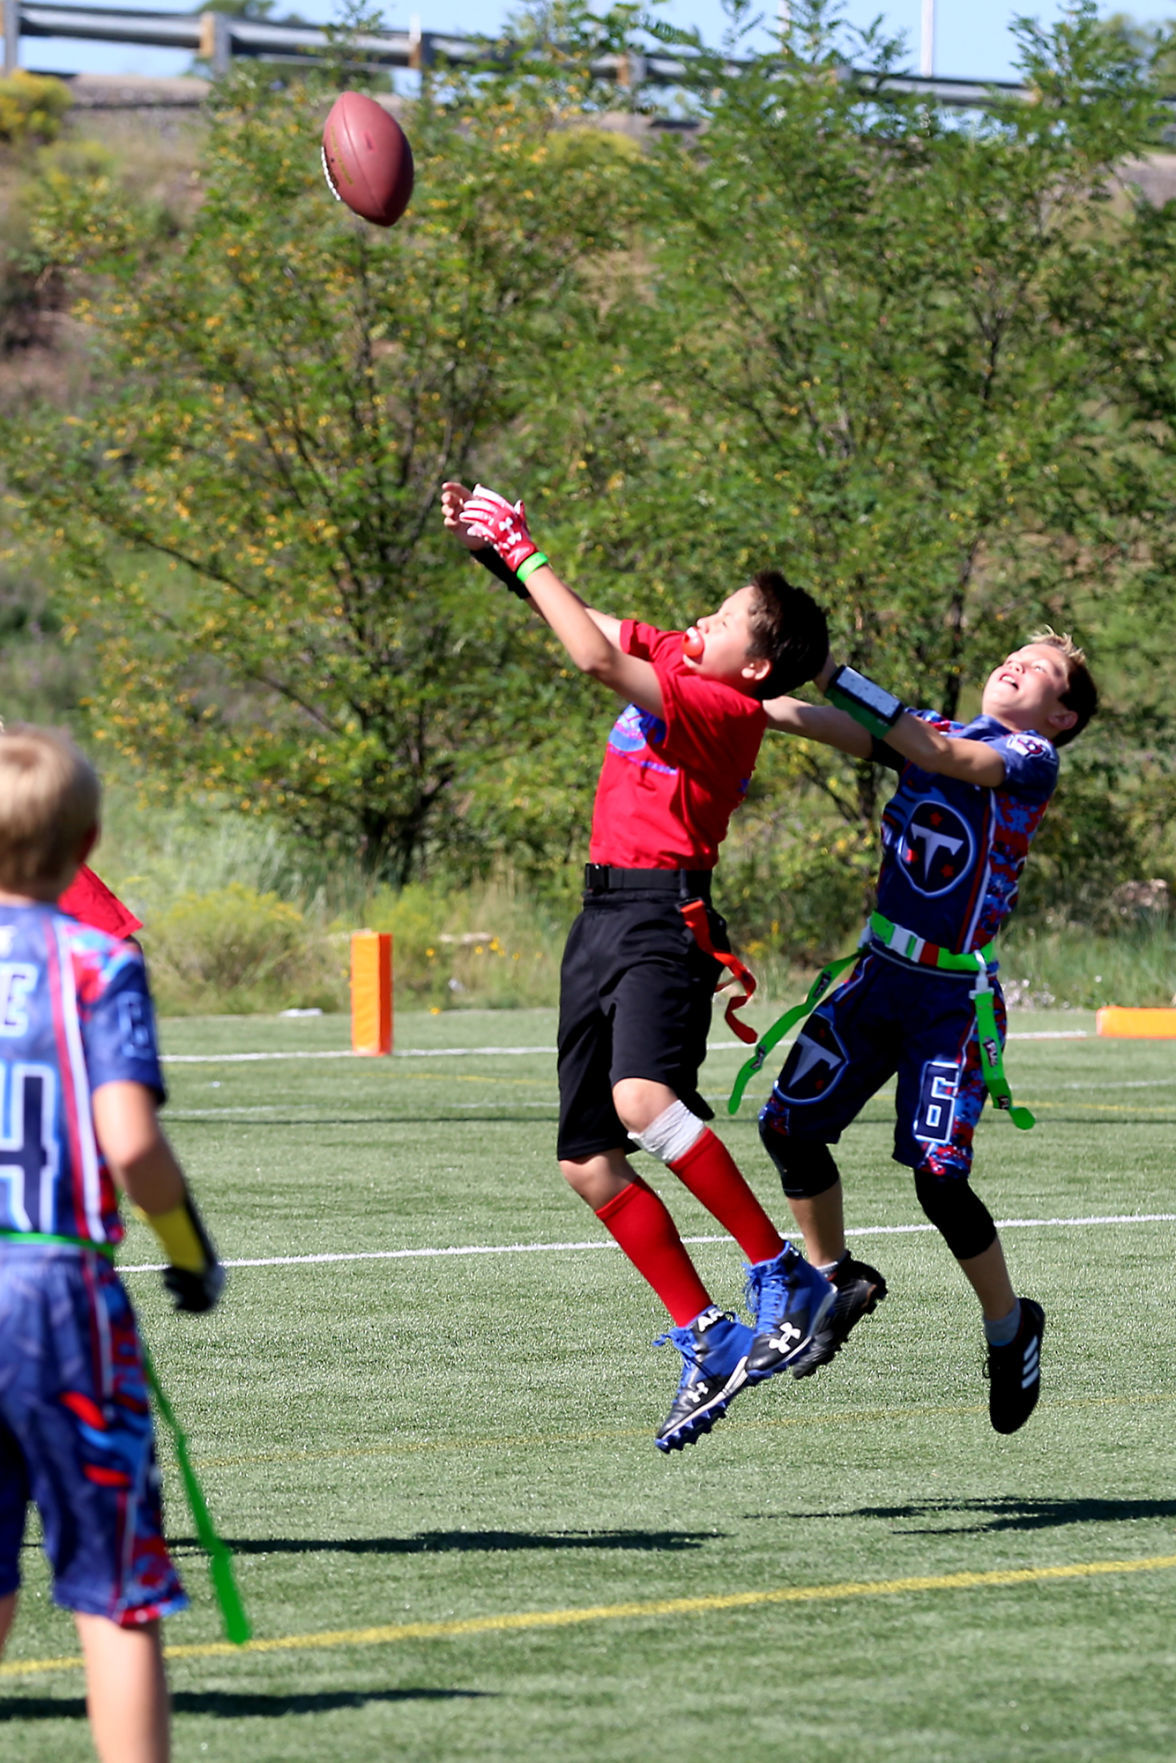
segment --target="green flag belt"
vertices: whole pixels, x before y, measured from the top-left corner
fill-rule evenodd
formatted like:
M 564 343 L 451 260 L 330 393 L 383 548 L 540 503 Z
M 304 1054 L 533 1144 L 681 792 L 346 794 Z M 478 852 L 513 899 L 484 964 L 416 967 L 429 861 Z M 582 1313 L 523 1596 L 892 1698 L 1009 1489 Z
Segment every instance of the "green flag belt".
M 181 1477 L 199 1541 L 208 1558 L 210 1574 L 226 1637 L 232 1644 L 241 1645 L 250 1640 L 252 1629 L 235 1581 L 231 1552 L 215 1530 L 203 1492 L 190 1459 L 187 1438 L 161 1386 L 145 1342 L 141 1338 L 140 1343 L 147 1380 L 157 1406 L 171 1433 Z
M 113 1245 L 61 1234 L 2 1230 L 0 1234 L 0 1240 L 35 1246 L 61 1246 L 92 1251 L 113 1263 L 115 1254 Z
M 1004 1070 L 1002 1045 L 995 1014 L 995 1000 L 987 970 L 995 948 L 991 943 L 979 950 L 959 953 L 935 946 L 877 912 L 872 913 L 868 928 L 875 942 L 902 959 L 918 965 L 951 972 L 971 972 L 977 980 L 970 994 L 975 1008 L 981 1069 L 988 1093 L 995 1107 L 1008 1113 L 1015 1128 L 1029 1131 L 1036 1119 L 1026 1107 L 1015 1105 Z M 750 1078 L 762 1068 L 765 1058 L 794 1025 L 814 1009 L 836 978 L 858 959 L 861 949 L 822 968 L 804 1002 L 786 1012 L 765 1034 L 737 1076 L 728 1103 L 729 1114 L 736 1113 Z
M 830 962 L 816 977 L 805 1000 L 787 1011 L 768 1029 L 758 1043 L 752 1055 L 741 1068 L 736 1078 L 728 1104 L 728 1112 L 733 1115 L 737 1112 L 749 1080 L 762 1068 L 767 1056 L 796 1023 L 812 1011 L 838 976 L 857 960 L 859 951 L 854 951 L 851 955 Z
M 226 1639 L 239 1646 L 249 1639 L 252 1631 L 235 1582 L 231 1553 L 215 1530 L 202 1489 L 191 1462 L 187 1438 L 162 1388 L 140 1329 L 140 1346 L 146 1379 L 160 1413 L 171 1433 L 181 1477 L 199 1541 L 208 1557 L 214 1592 L 220 1611 Z M 0 1241 L 43 1246 L 59 1246 L 92 1251 L 114 1262 L 114 1245 L 53 1233 L 0 1231 Z

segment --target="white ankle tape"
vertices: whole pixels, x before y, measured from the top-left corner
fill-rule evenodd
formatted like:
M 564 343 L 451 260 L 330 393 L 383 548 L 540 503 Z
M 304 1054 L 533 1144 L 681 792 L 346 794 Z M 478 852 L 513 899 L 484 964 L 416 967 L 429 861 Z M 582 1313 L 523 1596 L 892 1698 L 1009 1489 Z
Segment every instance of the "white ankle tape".
M 630 1131 L 629 1136 L 645 1150 L 669 1166 L 685 1155 L 706 1129 L 705 1123 L 680 1100 L 676 1100 L 642 1132 Z

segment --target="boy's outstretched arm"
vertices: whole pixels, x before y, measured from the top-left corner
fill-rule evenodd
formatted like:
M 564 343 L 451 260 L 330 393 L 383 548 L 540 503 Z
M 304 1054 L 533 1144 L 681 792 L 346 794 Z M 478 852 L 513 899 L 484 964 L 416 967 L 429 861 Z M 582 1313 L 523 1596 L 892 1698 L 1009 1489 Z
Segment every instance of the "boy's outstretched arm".
M 781 696 L 763 703 L 769 727 L 829 745 L 856 758 L 865 759 L 872 757 L 874 742 L 870 734 L 843 711 L 824 705 L 815 706 L 790 696 Z
M 91 1096 L 96 1137 L 115 1180 L 159 1238 L 170 1263 L 163 1277 L 176 1309 L 197 1312 L 213 1308 L 224 1285 L 224 1271 L 193 1202 L 179 1164 L 158 1120 L 155 1096 L 144 1085 L 130 1081 L 115 1081 L 99 1086 Z
M 984 787 L 998 788 L 1005 780 L 1006 770 L 1004 758 L 985 742 L 947 736 L 905 711 L 886 738 L 886 745 L 924 770 Z
M 459 520 L 470 536 L 492 546 L 499 557 L 523 580 L 534 605 L 566 650 L 574 665 L 638 706 L 656 715 L 663 715 L 663 701 L 657 674 L 651 663 L 627 653 L 619 647 L 620 620 L 592 611 L 558 576 L 532 540 L 521 503 L 515 506 L 493 491 L 477 486 L 461 507 Z
M 882 740 L 887 748 L 925 770 L 983 787 L 998 787 L 1005 781 L 1006 769 L 1003 757 L 986 743 L 947 736 L 908 712 L 898 698 L 851 668 L 836 665 L 831 654 L 814 683 L 855 723 L 866 738 L 867 751 L 858 756 L 869 757 L 875 738 Z

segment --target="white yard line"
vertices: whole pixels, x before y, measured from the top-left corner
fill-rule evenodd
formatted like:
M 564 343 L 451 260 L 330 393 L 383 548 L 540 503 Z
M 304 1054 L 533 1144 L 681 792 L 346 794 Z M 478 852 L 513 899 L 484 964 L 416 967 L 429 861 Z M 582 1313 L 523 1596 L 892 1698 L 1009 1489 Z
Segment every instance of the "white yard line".
M 167 1065 L 337 1059 L 366 1059 L 373 1056 L 357 1054 L 350 1049 L 312 1051 L 268 1051 L 225 1053 L 164 1055 L 163 1062 Z M 555 1055 L 554 1045 L 538 1046 L 484 1046 L 394 1049 L 391 1058 L 441 1058 Z M 1094 1038 L 1089 1030 L 1031 1031 L 1010 1034 L 1008 1040 L 1069 1040 Z M 707 1053 L 737 1053 L 746 1058 L 748 1049 L 739 1042 L 708 1043 Z
M 476 1245 L 348 1252 L 326 1252 L 303 1255 L 225 1260 L 224 1266 L 231 1268 L 314 1265 L 356 1262 L 543 1253 L 568 1253 L 617 1249 L 611 1238 L 591 1241 Z M 1046 1228 L 1086 1229 L 1176 1222 L 1176 1213 L 1009 1219 L 997 1220 L 998 1230 Z M 854 1228 L 845 1231 L 848 1237 L 886 1236 L 934 1233 L 934 1225 L 917 1223 Z M 723 1243 L 731 1240 L 724 1234 L 688 1237 L 682 1240 L 691 1245 Z M 125 1274 L 163 1271 L 163 1264 L 120 1265 L 119 1271 Z

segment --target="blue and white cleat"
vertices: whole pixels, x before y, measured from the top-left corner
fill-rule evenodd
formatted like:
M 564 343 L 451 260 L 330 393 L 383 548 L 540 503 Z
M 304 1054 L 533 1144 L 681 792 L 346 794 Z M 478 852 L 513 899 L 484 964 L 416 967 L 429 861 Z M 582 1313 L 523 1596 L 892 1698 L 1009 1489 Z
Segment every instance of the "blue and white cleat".
M 673 1344 L 682 1353 L 683 1364 L 680 1382 L 669 1415 L 654 1437 L 657 1447 L 664 1452 L 678 1450 L 702 1437 L 724 1415 L 731 1400 L 748 1381 L 747 1358 L 753 1337 L 751 1328 L 713 1306 L 699 1314 L 692 1324 L 672 1329 L 656 1339 L 654 1345 Z
M 839 1310 L 844 1303 L 835 1285 L 806 1260 L 789 1244 L 774 1260 L 756 1263 L 747 1269 L 746 1302 L 755 1319 L 753 1343 L 747 1359 L 747 1380 L 757 1382 L 789 1369 L 797 1377 L 807 1375 L 833 1358 L 846 1334 L 834 1325 Z

